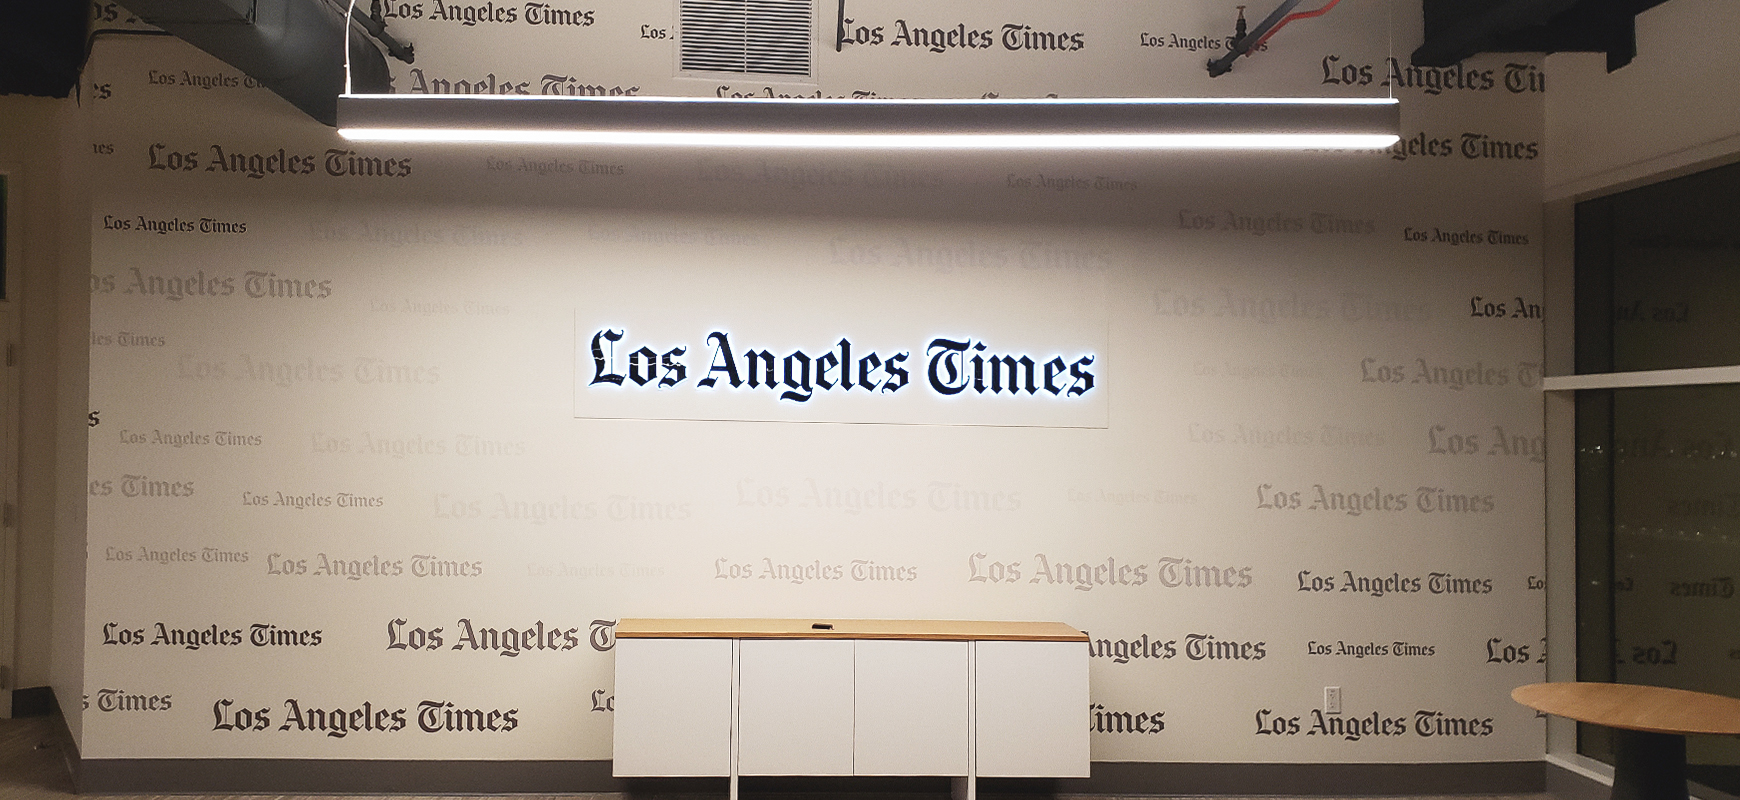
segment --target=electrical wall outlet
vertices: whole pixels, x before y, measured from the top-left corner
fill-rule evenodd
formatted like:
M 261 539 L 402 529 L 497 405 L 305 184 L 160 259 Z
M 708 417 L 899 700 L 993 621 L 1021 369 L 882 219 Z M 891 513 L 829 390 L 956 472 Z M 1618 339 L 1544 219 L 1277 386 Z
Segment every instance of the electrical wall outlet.
M 1329 714 L 1338 714 L 1342 712 L 1342 696 L 1341 687 L 1337 686 L 1325 686 L 1323 692 L 1323 712 Z

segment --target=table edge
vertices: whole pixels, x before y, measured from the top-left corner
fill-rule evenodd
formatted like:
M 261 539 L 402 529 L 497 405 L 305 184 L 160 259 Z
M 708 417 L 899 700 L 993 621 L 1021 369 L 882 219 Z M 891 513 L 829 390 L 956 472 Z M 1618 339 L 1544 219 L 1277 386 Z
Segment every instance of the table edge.
M 936 641 L 983 641 L 1088 642 L 1087 634 L 1063 623 L 1041 622 L 935 620 L 818 620 L 814 618 L 772 619 L 695 619 L 699 624 L 693 630 L 678 627 L 640 628 L 634 624 L 650 618 L 623 619 L 617 623 L 615 635 L 619 639 L 846 639 Z M 855 624 L 869 623 L 877 627 L 907 623 L 920 623 L 912 630 L 873 630 L 853 629 Z M 835 624 L 836 629 L 812 629 L 807 626 L 815 622 Z M 961 626 L 954 630 L 947 629 L 950 624 Z M 677 620 L 660 620 L 665 623 Z

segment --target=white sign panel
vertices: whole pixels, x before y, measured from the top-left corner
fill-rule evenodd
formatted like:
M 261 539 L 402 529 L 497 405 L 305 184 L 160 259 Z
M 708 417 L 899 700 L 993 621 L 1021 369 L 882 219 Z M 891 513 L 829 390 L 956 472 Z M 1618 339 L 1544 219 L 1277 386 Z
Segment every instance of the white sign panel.
M 857 271 L 831 269 L 809 272 L 763 268 L 757 273 L 711 274 L 691 290 L 612 294 L 632 301 L 605 311 L 582 307 L 575 316 L 575 417 L 1094 427 L 1107 425 L 1107 346 L 1103 272 L 1067 273 L 1029 281 L 986 284 L 974 276 L 916 268 Z

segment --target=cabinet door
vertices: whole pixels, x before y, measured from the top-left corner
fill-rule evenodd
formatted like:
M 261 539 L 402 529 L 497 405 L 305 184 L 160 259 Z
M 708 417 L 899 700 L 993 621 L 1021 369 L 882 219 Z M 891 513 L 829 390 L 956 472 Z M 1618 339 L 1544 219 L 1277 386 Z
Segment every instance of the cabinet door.
M 969 749 L 968 642 L 949 641 L 860 640 L 855 642 L 855 775 L 967 775 Z
M 732 641 L 727 639 L 618 639 L 615 648 L 615 693 L 613 774 L 620 777 L 643 776 L 729 776 L 730 768 Z
M 739 775 L 852 775 L 853 765 L 853 642 L 849 640 L 742 640 L 739 647 Z
M 977 775 L 988 777 L 1089 777 L 1087 647 L 1086 642 L 1033 642 L 983 641 L 975 642 Z

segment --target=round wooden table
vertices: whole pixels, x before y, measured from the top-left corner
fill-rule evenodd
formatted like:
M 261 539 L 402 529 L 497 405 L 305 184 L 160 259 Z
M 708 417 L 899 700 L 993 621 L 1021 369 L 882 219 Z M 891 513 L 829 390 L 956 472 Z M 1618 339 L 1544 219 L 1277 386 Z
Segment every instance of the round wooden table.
M 1537 683 L 1513 689 L 1512 699 L 1538 711 L 1616 729 L 1613 800 L 1687 800 L 1685 741 L 1686 734 L 1740 735 L 1740 699 L 1672 688 L 1625 684 L 1576 682 L 1572 683 Z

